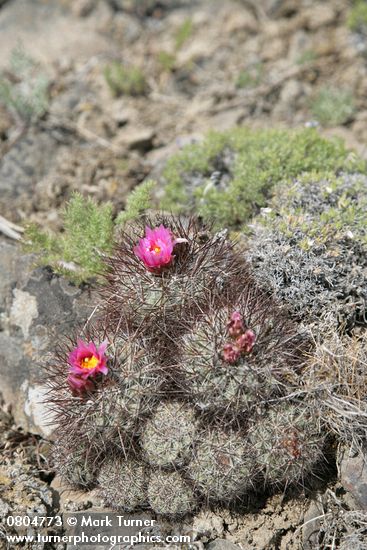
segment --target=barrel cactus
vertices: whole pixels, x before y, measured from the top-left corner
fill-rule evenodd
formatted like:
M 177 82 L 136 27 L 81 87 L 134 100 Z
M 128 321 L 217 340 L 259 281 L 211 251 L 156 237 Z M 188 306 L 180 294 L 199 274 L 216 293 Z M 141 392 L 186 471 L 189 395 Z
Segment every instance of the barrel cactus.
M 59 344 L 58 352 L 48 366 L 49 395 L 56 423 L 55 466 L 66 481 L 75 485 L 98 487 L 107 504 L 120 510 L 151 509 L 159 515 L 174 517 L 182 516 L 213 502 L 228 504 L 243 498 L 263 481 L 272 485 L 298 482 L 310 473 L 322 455 L 324 440 L 319 426 L 308 411 L 306 402 L 296 390 L 310 344 L 307 334 L 291 321 L 287 313 L 254 282 L 245 259 L 223 232 L 214 235 L 200 227 L 198 221 L 155 216 L 146 220 L 146 227 L 136 224 L 121 235 L 112 256 L 106 260 L 108 271 L 95 312 L 77 336 Z M 72 453 L 72 442 L 79 442 L 80 454 Z M 289 457 L 291 443 L 297 450 Z

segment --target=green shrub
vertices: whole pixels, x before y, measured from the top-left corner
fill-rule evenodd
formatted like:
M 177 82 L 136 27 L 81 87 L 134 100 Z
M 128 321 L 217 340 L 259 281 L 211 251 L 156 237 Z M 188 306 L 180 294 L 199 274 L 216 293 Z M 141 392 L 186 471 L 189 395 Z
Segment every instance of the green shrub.
M 354 98 L 352 92 L 348 90 L 339 89 L 328 86 L 321 88 L 321 89 L 311 103 L 311 111 L 314 117 L 324 126 L 335 126 L 344 124 L 352 118 L 355 112 Z
M 63 211 L 64 230 L 63 234 L 52 234 L 44 231 L 34 224 L 27 227 L 24 238 L 26 250 L 39 253 L 38 263 L 51 266 L 56 273 L 64 274 L 77 284 L 92 278 L 104 271 L 102 256 L 111 251 L 113 240 L 112 206 L 108 203 L 103 205 L 97 205 L 91 198 L 85 199 L 79 193 L 75 193 Z
M 285 181 L 289 181 L 305 172 L 346 171 L 365 170 L 365 164 L 349 154 L 341 141 L 323 139 L 314 128 L 295 131 L 277 130 L 259 130 L 255 131 L 245 128 L 239 128 L 222 133 L 212 132 L 202 142 L 188 145 L 168 161 L 163 173 L 164 195 L 159 205 L 164 209 L 176 213 L 197 213 L 207 221 L 214 221 L 216 227 L 238 229 L 242 227 L 263 207 L 267 204 L 273 192 L 273 188 Z
M 348 27 L 353 31 L 358 31 L 365 32 L 367 29 L 367 3 L 363 0 L 356 0 L 348 15 L 347 22 Z
M 143 95 L 147 92 L 147 83 L 144 75 L 141 69 L 135 66 L 129 67 L 125 67 L 116 60 L 105 67 L 104 72 L 105 79 L 113 95 L 117 97 L 121 95 L 130 95 L 134 96 Z
M 153 190 L 156 185 L 156 182 L 149 180 L 137 186 L 132 190 L 127 199 L 125 210 L 118 215 L 116 219 L 116 224 L 122 226 L 127 222 L 135 220 L 145 211 L 149 209 Z
M 19 46 L 12 51 L 11 55 L 9 72 L 0 74 L 0 101 L 9 111 L 13 112 L 26 123 L 39 118 L 47 111 L 49 103 L 49 79 L 38 64 L 24 52 L 23 48 Z

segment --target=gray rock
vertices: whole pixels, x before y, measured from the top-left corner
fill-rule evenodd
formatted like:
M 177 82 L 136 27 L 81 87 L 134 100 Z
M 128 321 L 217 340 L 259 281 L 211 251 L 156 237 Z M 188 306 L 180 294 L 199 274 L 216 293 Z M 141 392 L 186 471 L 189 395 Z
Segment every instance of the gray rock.
M 125 131 L 120 133 L 120 135 L 116 140 L 119 145 L 125 146 L 129 149 L 134 150 L 138 150 L 143 152 L 151 150 L 153 147 L 153 142 L 155 135 L 155 131 L 150 128 L 129 128 Z
M 9 205 L 12 204 L 12 212 L 19 210 L 27 212 L 32 203 L 32 199 L 36 184 L 48 171 L 51 167 L 54 160 L 57 149 L 57 143 L 48 133 L 40 131 L 36 129 L 30 129 L 27 134 L 20 139 L 0 161 L 0 214 L 9 219 Z
M 318 543 L 318 537 L 319 531 L 321 524 L 321 517 L 323 514 L 322 506 L 318 503 L 314 501 L 312 501 L 304 517 L 303 524 L 302 532 L 303 542 L 303 546 L 304 550 L 311 550 L 317 547 Z
M 43 384 L 41 365 L 60 335 L 69 334 L 88 316 L 92 308 L 92 301 L 88 293 L 69 283 L 62 278 L 55 276 L 47 269 L 32 269 L 33 256 L 23 254 L 16 246 L 0 241 L 0 364 L 1 392 L 6 403 L 11 405 L 15 422 L 26 430 L 48 437 L 53 433 L 50 418 L 45 409 L 44 398 L 46 390 Z
M 216 539 L 210 543 L 206 546 L 207 550 L 240 550 L 239 546 L 231 542 L 224 539 Z
M 14 460 L 7 462 L 4 460 L 0 466 L 0 473 L 2 496 L 0 503 L 0 517 L 13 515 L 34 517 L 46 516 L 55 517 L 57 514 L 57 507 L 55 504 L 53 492 L 45 481 L 40 480 L 38 470 L 34 466 L 25 463 L 24 458 L 19 457 Z M 17 535 L 26 534 L 30 536 L 36 536 L 37 531 L 43 535 L 50 534 L 50 530 L 54 534 L 61 535 L 61 529 L 55 523 L 50 529 L 45 526 L 41 528 L 31 525 L 26 528 L 16 525 L 12 526 L 2 522 L 2 532 L 8 535 Z M 44 548 L 43 544 L 40 548 Z
M 342 455 L 340 461 L 340 480 L 345 490 L 351 493 L 357 503 L 363 510 L 367 510 L 367 465 L 366 461 L 367 459 L 366 455 L 361 454 L 346 450 Z

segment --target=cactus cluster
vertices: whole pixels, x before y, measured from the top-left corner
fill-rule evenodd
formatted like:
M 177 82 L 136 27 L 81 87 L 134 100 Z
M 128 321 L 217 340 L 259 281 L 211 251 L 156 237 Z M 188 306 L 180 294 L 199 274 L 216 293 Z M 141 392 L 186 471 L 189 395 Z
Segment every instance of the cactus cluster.
M 309 406 L 296 390 L 305 362 L 305 354 L 310 345 L 308 336 L 288 318 L 287 312 L 257 287 L 242 255 L 223 233 L 212 235 L 195 221 L 156 216 L 146 220 L 147 230 L 144 239 L 144 226 L 137 224 L 122 233 L 112 256 L 107 260 L 108 270 L 97 311 L 75 340 L 61 344 L 55 360 L 48 365 L 47 379 L 50 387 L 50 399 L 58 426 L 54 465 L 69 484 L 98 486 L 107 504 L 126 511 L 148 508 L 163 516 L 179 517 L 211 503 L 231 504 L 263 484 L 287 484 L 303 480 L 322 457 L 324 437 L 315 415 L 310 415 Z

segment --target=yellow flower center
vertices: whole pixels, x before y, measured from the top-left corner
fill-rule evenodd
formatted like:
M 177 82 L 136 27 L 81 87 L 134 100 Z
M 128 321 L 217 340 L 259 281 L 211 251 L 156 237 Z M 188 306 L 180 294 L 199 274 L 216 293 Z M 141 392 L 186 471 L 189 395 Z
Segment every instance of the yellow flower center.
M 150 247 L 149 251 L 152 252 L 156 253 L 156 254 L 160 253 L 161 249 L 161 247 L 160 247 L 156 244 L 152 245 Z
M 82 368 L 89 369 L 87 370 L 93 369 L 98 365 L 99 361 L 99 359 L 93 355 L 94 356 L 89 357 L 85 357 L 82 361 Z

